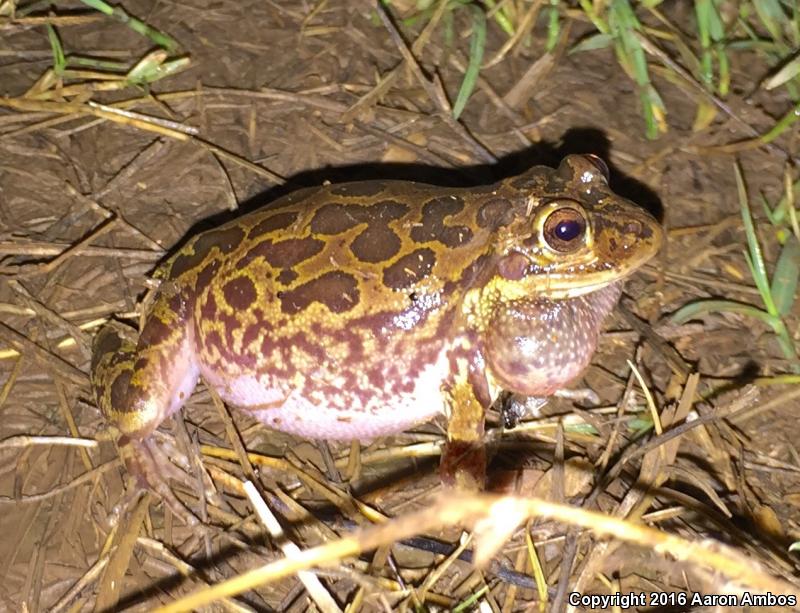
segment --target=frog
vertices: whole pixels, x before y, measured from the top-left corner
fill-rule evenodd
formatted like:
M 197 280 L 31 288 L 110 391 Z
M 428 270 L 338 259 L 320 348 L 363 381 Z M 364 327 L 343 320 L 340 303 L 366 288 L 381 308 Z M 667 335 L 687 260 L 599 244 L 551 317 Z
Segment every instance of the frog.
M 484 486 L 486 459 L 484 440 L 487 411 L 502 392 L 546 398 L 576 380 L 589 365 L 604 323 L 620 297 L 625 279 L 653 258 L 665 240 L 661 225 L 648 211 L 610 190 L 608 166 L 597 155 L 571 154 L 556 167 L 538 166 L 488 185 L 453 188 L 399 180 L 373 180 L 308 187 L 294 191 L 257 210 L 192 237 L 159 266 L 153 276 L 158 285 L 143 311 L 138 338 L 111 324 L 96 334 L 92 363 L 92 384 L 99 409 L 132 450 L 127 465 L 144 473 L 149 442 L 158 425 L 184 405 L 200 379 L 231 407 L 248 413 L 269 428 L 310 439 L 365 440 L 398 433 L 443 415 L 447 426 L 440 467 L 444 484 L 472 491 Z

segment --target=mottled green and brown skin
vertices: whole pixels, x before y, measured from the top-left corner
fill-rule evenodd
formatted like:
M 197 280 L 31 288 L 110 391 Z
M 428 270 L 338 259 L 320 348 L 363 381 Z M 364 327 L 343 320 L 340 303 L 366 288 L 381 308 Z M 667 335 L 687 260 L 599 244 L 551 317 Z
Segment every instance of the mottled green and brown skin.
M 485 412 L 501 390 L 536 396 L 548 396 L 579 375 L 590 360 L 603 321 L 618 299 L 622 280 L 657 253 L 663 232 L 652 216 L 609 190 L 604 163 L 591 156 L 568 156 L 557 169 L 536 166 L 524 174 L 486 187 L 458 189 L 395 181 L 374 181 L 301 189 L 263 209 L 193 238 L 157 271 L 160 286 L 146 314 L 139 341 L 121 339 L 116 328 L 102 330 L 96 341 L 93 377 L 99 407 L 129 440 L 142 440 L 184 403 L 200 376 L 230 404 L 250 412 L 271 427 L 311 438 L 362 439 L 400 431 L 443 412 L 448 418 L 449 451 L 443 461 L 445 477 L 468 486 L 480 481 L 480 446 Z

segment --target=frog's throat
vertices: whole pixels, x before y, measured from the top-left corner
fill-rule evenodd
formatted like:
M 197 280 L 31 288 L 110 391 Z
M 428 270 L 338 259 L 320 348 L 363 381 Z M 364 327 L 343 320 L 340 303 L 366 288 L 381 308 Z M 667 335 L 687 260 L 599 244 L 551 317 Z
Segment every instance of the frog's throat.
M 621 293 L 622 282 L 609 284 L 594 293 L 562 300 L 554 300 L 548 296 L 534 297 L 495 305 L 485 332 L 483 348 L 492 386 L 525 395 L 545 397 L 562 388 L 578 377 L 589 364 L 605 319 L 615 306 Z

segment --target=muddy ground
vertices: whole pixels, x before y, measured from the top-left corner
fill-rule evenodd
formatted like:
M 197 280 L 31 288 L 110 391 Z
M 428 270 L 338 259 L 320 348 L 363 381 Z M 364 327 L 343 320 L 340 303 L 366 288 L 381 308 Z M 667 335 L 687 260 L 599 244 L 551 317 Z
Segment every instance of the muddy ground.
M 182 140 L 89 115 L 43 124 L 52 114 L 9 108 L 0 111 L 0 363 L 2 436 L 78 436 L 102 441 L 84 451 L 51 441 L 0 450 L 0 606 L 11 610 L 146 610 L 280 556 L 256 521 L 235 523 L 252 512 L 240 493 L 224 483 L 219 473 L 244 476 L 234 456 L 204 459 L 224 495 L 223 514 L 202 509 L 190 491 L 183 498 L 208 524 L 206 532 L 187 529 L 158 502 L 125 509 L 113 533 L 113 509 L 122 499 L 125 473 L 87 386 L 91 337 L 106 317 L 135 321 L 149 272 L 189 234 L 257 207 L 299 186 L 366 178 L 406 178 L 447 185 L 489 182 L 539 163 L 553 165 L 566 153 L 592 152 L 609 160 L 613 188 L 659 215 L 670 234 L 664 253 L 628 283 L 623 305 L 638 316 L 645 333 L 617 312 L 583 381 L 599 395 L 599 404 L 552 400 L 537 427 L 508 432 L 492 471 L 516 470 L 516 489 L 550 497 L 553 487 L 533 484 L 557 458 L 556 416 L 586 419 L 600 431 L 592 437 L 567 429 L 566 457 L 595 466 L 593 477 L 565 493 L 570 503 L 585 504 L 592 484 L 626 448 L 643 444 L 630 422 L 646 403 L 625 361 L 635 361 L 661 409 L 677 404 L 690 371 L 700 372 L 695 410 L 709 420 L 680 437 L 677 457 L 648 478 L 659 487 L 631 503 L 655 526 L 688 539 L 718 538 L 782 577 L 797 576 L 796 560 L 785 549 L 798 535 L 798 392 L 789 385 L 753 386 L 754 377 L 791 372 L 769 327 L 739 314 L 710 314 L 678 326 L 668 316 L 691 299 L 720 296 L 762 306 L 743 257 L 744 241 L 733 163 L 740 161 L 768 262 L 775 263 L 779 246 L 758 202 L 762 193 L 773 203 L 783 194 L 785 156 L 797 154 L 797 131 L 789 130 L 768 148 L 713 149 L 767 131 L 792 104 L 784 93 L 756 88 L 768 69 L 757 53 L 734 54 L 728 109 L 701 130 L 693 130 L 698 94 L 690 85 L 653 73 L 666 107 L 668 132 L 648 141 L 634 86 L 608 49 L 569 55 L 565 50 L 592 30 L 587 18 L 572 10 L 564 19 L 571 27 L 551 60 L 529 69 L 543 54 L 545 20 L 539 20 L 530 39 L 481 72 L 482 79 L 457 126 L 447 122 L 411 70 L 404 70 L 379 103 L 345 113 L 403 58 L 370 2 L 160 2 L 128 0 L 125 9 L 175 38 L 191 59 L 190 69 L 154 84 L 149 101 L 140 90 L 93 94 L 101 102 L 142 97 L 134 110 L 197 128 L 199 138 L 256 165 L 249 166 L 191 139 Z M 281 468 L 263 468 L 263 486 L 281 490 L 315 515 L 290 534 L 302 549 L 332 540 L 363 520 L 347 501 L 350 494 L 393 517 L 427 507 L 440 488 L 435 457 L 370 464 L 370 452 L 441 440 L 443 424 L 434 422 L 408 433 L 362 444 L 362 467 L 351 485 L 329 483 L 342 497 L 332 499 Z M 567 583 L 588 592 L 720 592 L 724 578 L 645 548 L 613 542 L 601 555 L 596 539 L 580 534 Z M 322 578 L 342 607 L 361 597 L 364 611 L 414 607 L 406 587 L 420 586 L 443 558 L 403 544 L 341 563 Z M 451 608 L 488 586 L 477 601 L 498 610 L 527 610 L 536 601 L 521 528 L 494 557 L 517 576 L 455 562 L 430 589 L 429 607 Z M 0 94 L 20 97 L 52 63 L 45 29 L 39 24 L 1 22 L 0 27 Z M 57 28 L 66 52 L 115 58 L 132 64 L 152 46 L 120 23 L 104 19 Z M 323 482 L 331 478 L 319 444 L 266 430 L 239 412 L 232 420 L 248 450 L 293 461 Z M 201 384 L 181 416 L 161 427 L 193 456 L 199 443 L 232 449 L 224 419 Z M 420 57 L 427 75 L 438 74 L 451 100 L 455 98 L 469 46 L 469 12 L 457 12 L 452 46 L 437 32 Z M 313 606 L 294 576 L 240 596 L 239 605 L 258 610 L 306 610 Z M 564 559 L 564 525 L 540 519 L 531 526 L 553 599 Z M 634 482 L 646 472 L 639 456 L 594 497 L 592 508 L 628 516 Z M 691 40 L 689 3 L 672 3 L 664 13 Z M 486 58 L 494 57 L 508 38 L 489 20 Z M 157 543 L 199 571 L 185 579 Z M 452 527 L 426 535 L 453 544 L 460 532 Z M 419 23 L 399 25 L 410 42 L 421 29 Z M 350 446 L 330 444 L 334 457 L 349 458 Z M 797 308 L 786 319 L 796 338 Z M 103 226 L 110 211 L 119 216 L 111 228 Z M 61 14 L 80 6 L 58 3 Z

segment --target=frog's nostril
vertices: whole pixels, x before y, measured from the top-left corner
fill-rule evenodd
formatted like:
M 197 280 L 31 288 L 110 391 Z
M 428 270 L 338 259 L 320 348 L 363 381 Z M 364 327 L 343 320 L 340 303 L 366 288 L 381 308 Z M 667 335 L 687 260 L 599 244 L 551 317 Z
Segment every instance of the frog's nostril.
M 608 182 L 610 178 L 610 174 L 609 169 L 607 165 L 603 159 L 596 155 L 592 154 L 586 154 L 586 159 L 593 164 L 602 175 L 606 182 Z
M 628 234 L 641 235 L 643 228 L 641 222 L 634 220 L 628 222 L 625 226 L 625 233 Z

